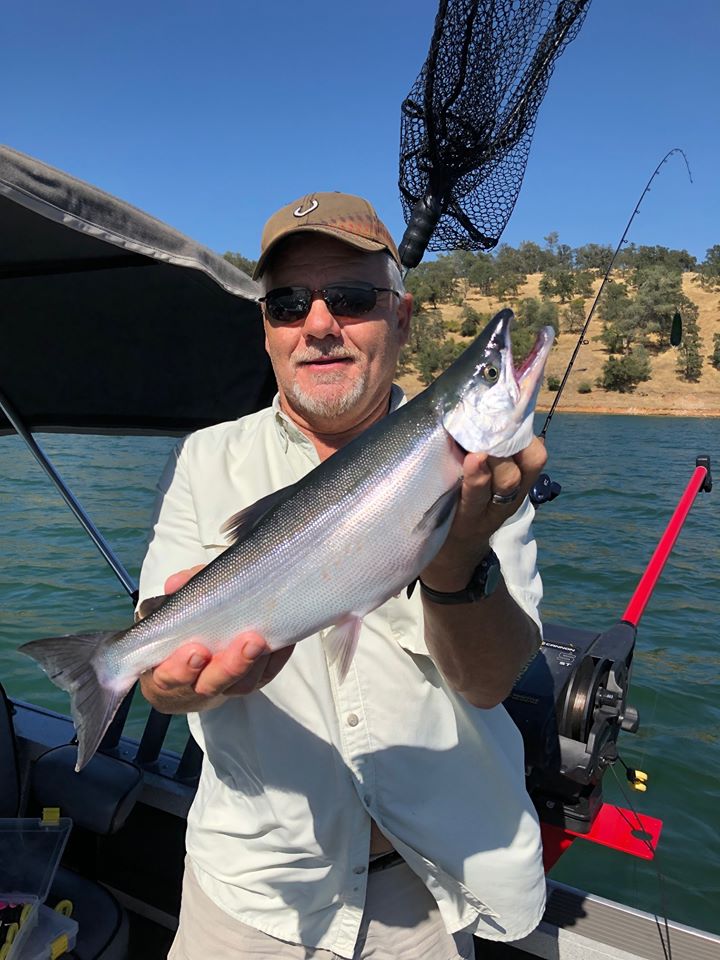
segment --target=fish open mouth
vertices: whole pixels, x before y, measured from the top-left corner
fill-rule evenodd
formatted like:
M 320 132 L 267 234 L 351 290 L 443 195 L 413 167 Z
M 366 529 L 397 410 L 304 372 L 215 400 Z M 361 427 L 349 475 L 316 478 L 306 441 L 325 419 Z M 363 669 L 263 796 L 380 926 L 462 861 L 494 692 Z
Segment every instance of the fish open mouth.
M 527 402 L 533 402 L 540 387 L 546 362 L 554 341 L 555 331 L 551 326 L 545 326 L 539 331 L 532 349 L 522 363 L 512 370 L 520 395 L 525 397 Z
M 552 347 L 554 332 L 552 327 L 543 327 L 536 339 L 530 352 L 520 364 L 515 368 L 515 377 L 517 381 L 521 379 L 526 370 L 529 370 L 536 358 L 545 345 L 548 335 L 548 331 L 550 331 L 550 344 Z

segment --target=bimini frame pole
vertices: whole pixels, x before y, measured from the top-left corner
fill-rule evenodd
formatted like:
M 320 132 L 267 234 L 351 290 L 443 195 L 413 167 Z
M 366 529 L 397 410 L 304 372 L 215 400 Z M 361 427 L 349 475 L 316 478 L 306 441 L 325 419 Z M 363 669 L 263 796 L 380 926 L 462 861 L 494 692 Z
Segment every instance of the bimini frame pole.
M 30 451 L 47 474 L 115 574 L 130 597 L 135 601 L 137 600 L 137 586 L 99 531 L 87 515 L 31 433 L 26 427 L 5 395 L 0 391 L 0 407 L 15 431 L 24 441 Z

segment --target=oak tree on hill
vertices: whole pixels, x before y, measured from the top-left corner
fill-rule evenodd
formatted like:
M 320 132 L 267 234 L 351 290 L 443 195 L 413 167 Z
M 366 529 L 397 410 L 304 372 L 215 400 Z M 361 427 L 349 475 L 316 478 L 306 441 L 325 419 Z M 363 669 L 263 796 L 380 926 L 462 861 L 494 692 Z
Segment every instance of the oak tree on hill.
M 572 300 L 561 316 L 565 324 L 565 329 L 571 333 L 578 333 L 582 330 L 586 317 L 585 303 L 583 297 L 579 297 Z
M 490 319 L 469 305 L 465 305 L 462 312 L 462 323 L 459 331 L 461 336 L 466 337 L 473 337 L 477 335 L 481 327 Z
M 676 370 L 680 379 L 696 382 L 700 379 L 703 363 L 703 358 L 701 352 L 703 344 L 696 319 L 684 317 L 682 339 L 677 349 L 677 357 Z
M 603 367 L 601 375 L 598 379 L 597 384 L 607 390 L 625 393 L 633 391 L 639 383 L 650 379 L 651 375 L 650 361 L 647 353 L 641 345 L 620 358 L 610 357 Z
M 497 271 L 493 286 L 493 292 L 496 298 L 502 301 L 510 297 L 516 296 L 519 290 L 520 286 L 524 285 L 527 279 L 525 275 L 509 272 Z
M 593 277 L 589 271 L 576 271 L 574 274 L 574 291 L 577 296 L 585 298 L 592 296 L 593 291 L 592 287 Z
M 551 252 L 543 249 L 536 243 L 532 241 L 522 241 L 518 248 L 519 260 L 522 271 L 527 274 L 540 273 L 552 266 L 555 258 Z
M 535 298 L 526 298 L 521 300 L 517 307 L 515 324 L 512 331 L 512 345 L 514 362 L 518 364 L 528 355 L 534 344 L 538 332 L 545 326 L 551 326 L 555 329 L 556 341 L 559 334 L 558 307 L 552 301 Z
M 603 342 L 610 353 L 627 353 L 637 338 L 634 319 L 630 317 L 630 309 L 632 302 L 627 286 L 623 283 L 614 281 L 609 281 L 599 302 L 598 313 L 603 322 L 603 331 L 598 338 Z
M 698 269 L 699 278 L 702 285 L 709 289 L 714 289 L 720 287 L 720 244 L 717 244 L 707 250 L 705 259 Z
M 414 295 L 416 310 L 420 311 L 428 304 L 432 307 L 436 307 L 439 303 L 450 301 L 455 289 L 455 278 L 452 268 L 452 264 L 447 262 L 446 258 L 421 264 L 410 273 L 406 282 L 406 289 Z
M 555 267 L 542 275 L 539 286 L 539 291 L 543 297 L 549 297 L 556 296 L 560 299 L 561 303 L 565 303 L 569 301 L 575 291 L 575 274 L 570 270 L 559 267 Z
M 256 266 L 257 261 L 245 257 L 237 252 L 227 251 L 223 254 L 223 258 L 245 272 L 249 276 L 251 276 Z
M 496 268 L 494 258 L 489 254 L 479 253 L 475 258 L 472 266 L 468 274 L 468 281 L 470 286 L 478 288 L 480 292 L 483 296 L 491 296 L 496 275 Z
M 713 333 L 713 351 L 709 358 L 711 364 L 716 370 L 720 371 L 720 333 Z
M 580 270 L 593 270 L 603 273 L 607 270 L 613 255 L 613 250 L 609 245 L 605 245 L 594 243 L 589 243 L 575 249 L 575 265 Z

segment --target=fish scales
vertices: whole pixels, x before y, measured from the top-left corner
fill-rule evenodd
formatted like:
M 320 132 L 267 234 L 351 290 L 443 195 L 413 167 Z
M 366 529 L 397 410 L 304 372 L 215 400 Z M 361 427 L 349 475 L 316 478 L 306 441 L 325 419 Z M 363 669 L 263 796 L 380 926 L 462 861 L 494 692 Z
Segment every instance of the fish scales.
M 363 616 L 407 585 L 425 556 L 430 559 L 447 528 L 441 528 L 434 541 L 421 537 L 416 529 L 430 505 L 461 477 L 461 464 L 455 448 L 449 442 L 438 411 L 431 410 L 409 438 L 400 420 L 395 430 L 366 445 L 360 457 L 345 460 L 333 473 L 330 485 L 324 472 L 274 509 L 257 533 L 228 550 L 189 583 L 182 604 L 171 598 L 163 607 L 163 620 L 157 615 L 140 622 L 112 647 L 113 675 L 146 670 L 182 643 L 194 638 L 215 651 L 225 646 L 228 637 L 249 630 L 258 631 L 274 651 L 330 626 L 347 613 Z M 282 582 L 278 588 L 278 571 L 282 571 Z

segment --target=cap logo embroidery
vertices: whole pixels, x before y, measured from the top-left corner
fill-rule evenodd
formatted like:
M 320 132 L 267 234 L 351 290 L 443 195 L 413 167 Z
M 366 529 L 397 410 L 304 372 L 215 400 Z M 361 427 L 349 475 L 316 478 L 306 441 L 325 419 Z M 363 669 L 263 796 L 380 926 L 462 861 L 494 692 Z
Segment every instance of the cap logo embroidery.
M 300 204 L 293 212 L 293 216 L 297 218 L 303 217 L 314 211 L 319 205 L 317 199 L 313 199 L 312 203 L 305 209 L 303 210 Z

